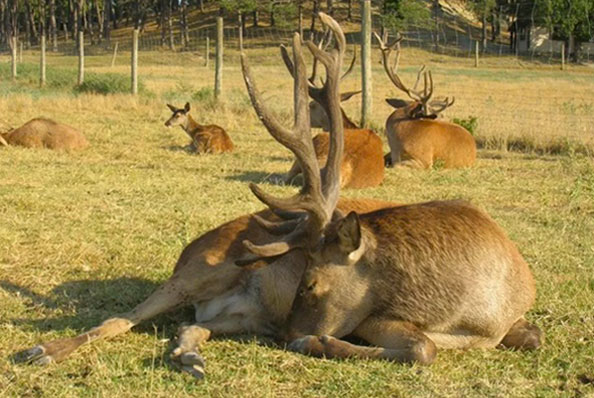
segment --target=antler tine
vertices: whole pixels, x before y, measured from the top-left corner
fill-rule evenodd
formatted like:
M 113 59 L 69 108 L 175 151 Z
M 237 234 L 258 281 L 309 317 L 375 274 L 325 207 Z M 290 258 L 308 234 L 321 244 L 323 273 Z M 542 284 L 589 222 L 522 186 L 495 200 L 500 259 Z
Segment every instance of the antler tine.
M 286 49 L 281 51 L 286 64 L 294 79 L 294 108 L 295 120 L 292 130 L 288 130 L 280 124 L 268 109 L 261 101 L 261 96 L 254 84 L 252 75 L 245 53 L 241 53 L 242 70 L 247 89 L 252 103 L 260 119 L 270 133 L 275 139 L 294 153 L 302 168 L 304 179 L 304 188 L 297 194 L 288 198 L 278 198 L 268 194 L 255 184 L 250 184 L 250 188 L 256 197 L 272 209 L 283 211 L 306 210 L 308 214 L 307 221 L 294 228 L 293 232 L 276 242 L 261 246 L 255 245 L 250 242 L 244 242 L 245 247 L 253 253 L 262 257 L 269 257 L 283 254 L 303 244 L 303 240 L 308 228 L 321 229 L 324 224 L 328 222 L 329 217 L 325 208 L 325 199 L 322 194 L 320 173 L 311 138 L 308 99 L 308 92 L 309 86 L 306 74 L 306 69 L 301 49 L 301 37 L 296 33 L 293 38 L 293 62 L 289 59 Z
M 346 39 L 342 30 L 337 22 L 333 18 L 320 11 L 319 16 L 322 23 L 332 31 L 336 47 L 329 52 L 321 52 L 311 43 L 307 42 L 310 52 L 325 66 L 327 79 L 324 85 L 324 91 L 327 108 L 326 112 L 329 119 L 331 141 L 326 165 L 321 174 L 323 195 L 326 200 L 325 207 L 328 222 L 331 218 L 337 204 L 340 188 L 340 168 L 344 147 L 344 136 L 342 116 L 340 105 L 340 95 L 339 90 L 340 74 L 346 48 Z
M 349 66 L 347 70 L 343 74 L 340 79 L 341 81 L 349 75 L 352 71 L 356 62 L 356 47 L 354 44 L 353 49 L 353 57 Z
M 385 43 L 375 31 L 374 35 L 380 46 L 380 49 L 382 53 L 382 63 L 387 74 L 389 78 L 396 87 L 400 90 L 405 92 L 408 96 L 417 101 L 420 100 L 419 95 L 415 90 L 417 84 L 420 77 L 420 71 L 417 78 L 417 82 L 412 90 L 406 87 L 398 76 L 395 70 L 395 66 L 391 67 L 389 62 L 390 56 L 392 52 L 398 43 L 402 40 L 402 36 L 397 37 L 393 42 L 387 45 Z
M 450 102 L 449 97 L 446 97 L 444 101 L 433 101 L 432 103 L 428 104 L 432 114 L 436 115 L 444 110 L 449 107 L 453 105 L 455 101 L 455 97 L 452 97 L 451 101 Z

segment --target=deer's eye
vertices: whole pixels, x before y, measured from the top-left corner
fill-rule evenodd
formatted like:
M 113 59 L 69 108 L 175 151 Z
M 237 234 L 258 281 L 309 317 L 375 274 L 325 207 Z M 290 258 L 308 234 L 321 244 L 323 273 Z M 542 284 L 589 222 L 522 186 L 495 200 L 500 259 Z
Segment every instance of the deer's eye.
M 307 291 L 310 292 L 314 290 L 317 284 L 318 283 L 314 281 L 310 283 L 307 287 Z

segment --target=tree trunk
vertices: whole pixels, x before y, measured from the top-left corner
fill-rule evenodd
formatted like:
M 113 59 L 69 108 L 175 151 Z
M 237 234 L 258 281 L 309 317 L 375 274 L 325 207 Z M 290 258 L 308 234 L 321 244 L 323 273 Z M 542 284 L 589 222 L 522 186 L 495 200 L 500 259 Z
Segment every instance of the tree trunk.
M 313 35 L 315 29 L 315 25 L 317 17 L 317 15 L 319 11 L 319 1 L 321 0 L 313 0 L 312 18 L 310 28 L 310 34 Z
M 174 43 L 173 26 L 172 19 L 173 21 L 172 12 L 172 1 L 174 0 L 168 0 L 167 3 L 167 8 L 166 19 L 169 38 L 169 48 L 174 51 Z
M 332 0 L 328 0 L 326 1 L 327 5 L 327 14 L 331 16 L 333 16 L 334 12 L 334 1 Z
M 161 46 L 165 46 L 166 44 L 166 11 L 169 0 L 161 0 L 160 3 L 161 7 L 160 12 L 159 23 L 161 30 Z
M 204 13 L 204 2 L 203 0 L 199 0 L 199 8 L 202 13 Z
M 50 32 L 52 47 L 52 51 L 57 52 L 58 50 L 57 28 L 56 13 L 56 7 L 55 0 L 49 0 L 50 22 Z
M 348 9 L 347 20 L 350 22 L 352 22 L 352 0 L 347 0 L 348 4 Z
M 253 23 L 253 27 L 258 27 L 259 25 L 259 15 L 258 10 L 254 10 L 252 13 Z
M 180 16 L 181 44 L 182 48 L 186 49 L 189 43 L 189 39 L 187 21 L 187 0 L 181 0 L 180 9 Z
M 103 13 L 100 6 L 99 5 L 100 0 L 94 0 L 94 3 L 96 12 L 97 20 L 98 32 L 97 37 L 98 43 L 101 43 L 102 37 L 103 39 L 104 22 L 104 18 Z
M 104 39 L 108 41 L 108 43 L 110 42 L 111 26 L 110 27 L 112 8 L 112 4 L 111 0 L 104 0 L 103 21 L 103 35 Z
M 482 27 L 481 34 L 481 49 L 484 53 L 487 47 L 487 13 L 485 9 L 482 14 L 481 27 Z

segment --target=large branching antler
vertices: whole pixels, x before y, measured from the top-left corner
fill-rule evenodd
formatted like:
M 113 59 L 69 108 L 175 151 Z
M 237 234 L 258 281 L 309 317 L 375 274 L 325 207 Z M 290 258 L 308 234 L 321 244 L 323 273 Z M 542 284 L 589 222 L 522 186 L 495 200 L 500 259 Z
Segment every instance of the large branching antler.
M 344 143 L 339 91 L 340 73 L 346 45 L 344 34 L 336 21 L 323 13 L 318 13 L 322 23 L 333 32 L 335 45 L 333 49 L 326 51 L 309 41 L 305 43 L 312 54 L 325 68 L 327 78 L 322 88 L 314 87 L 308 79 L 302 52 L 301 37 L 296 33 L 292 40 L 293 53 L 291 59 L 286 48 L 281 47 L 282 56 L 294 79 L 294 108 L 295 120 L 292 129 L 288 129 L 281 125 L 261 100 L 261 96 L 254 83 L 245 53 L 241 54 L 242 69 L 247 89 L 254 108 L 263 124 L 275 139 L 294 153 L 301 165 L 304 177 L 304 185 L 298 194 L 288 198 L 279 198 L 268 194 L 255 184 L 249 184 L 254 195 L 274 211 L 305 211 L 306 215 L 300 218 L 298 223 L 291 219 L 288 224 L 268 223 L 263 220 L 257 220 L 261 225 L 275 232 L 292 231 L 282 236 L 278 241 L 263 245 L 256 245 L 249 241 L 243 241 L 246 248 L 261 259 L 279 256 L 299 247 L 312 247 L 317 245 L 324 228 L 331 219 L 338 200 L 340 185 L 340 165 L 342 158 Z M 324 169 L 320 172 L 311 136 L 308 100 L 308 91 L 312 89 L 316 89 L 328 107 L 331 139 L 327 163 Z
M 318 77 L 318 59 L 314 56 L 312 64 L 312 71 L 310 76 L 308 79 L 308 91 L 311 98 L 322 106 L 327 113 L 327 106 L 325 102 L 323 93 L 325 82 L 321 77 Z M 290 74 L 294 79 L 294 66 L 286 46 L 282 45 L 280 46 L 281 56 Z M 321 51 L 326 51 L 326 50 L 330 43 L 333 32 L 330 28 L 321 37 L 321 38 L 316 45 Z M 347 77 L 353 70 L 356 62 L 356 49 L 353 47 L 353 56 L 347 69 L 340 78 L 341 81 Z M 316 85 L 316 80 L 320 81 L 322 85 Z
M 380 49 L 382 53 L 382 62 L 387 75 L 395 86 L 400 90 L 406 93 L 413 100 L 421 103 L 424 115 L 429 115 L 429 106 L 428 104 L 434 90 L 432 75 L 430 71 L 426 71 L 424 65 L 419 69 L 415 83 L 412 88 L 408 88 L 401 80 L 396 72 L 396 66 L 390 66 L 390 60 L 391 54 L 402 39 L 401 35 L 398 37 L 391 43 L 387 44 L 382 40 L 378 34 L 374 32 L 374 35 L 380 46 Z M 422 78 L 424 85 L 422 90 L 418 90 L 417 88 Z M 398 48 L 395 52 L 399 53 Z

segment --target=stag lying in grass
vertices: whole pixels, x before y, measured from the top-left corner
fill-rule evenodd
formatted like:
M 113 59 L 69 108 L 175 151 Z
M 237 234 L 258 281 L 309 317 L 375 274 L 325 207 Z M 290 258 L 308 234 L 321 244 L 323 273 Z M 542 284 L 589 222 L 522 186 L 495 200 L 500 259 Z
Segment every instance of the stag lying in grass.
M 418 73 L 416 82 L 412 89 L 406 87 L 396 73 L 396 68 L 390 65 L 390 55 L 398 41 L 387 46 L 376 33 L 383 57 L 383 66 L 388 76 L 396 88 L 406 93 L 412 101 L 407 101 L 399 99 L 387 99 L 387 103 L 396 109 L 387 119 L 385 129 L 391 151 L 391 165 L 418 168 L 431 168 L 436 161 L 442 161 L 445 168 L 455 168 L 472 166 L 476 158 L 476 144 L 472 135 L 462 126 L 436 119 L 438 114 L 453 104 L 455 100 L 430 101 L 433 94 L 433 82 L 431 73 L 421 68 Z M 424 83 L 424 90 L 416 90 L 422 76 Z
M 277 201 L 253 186 L 254 193 L 277 209 L 288 207 L 290 213 L 280 211 L 284 216 L 298 216 L 285 221 L 273 220 L 271 210 L 241 217 L 203 235 L 184 249 L 170 278 L 146 300 L 128 313 L 110 318 L 95 328 L 78 336 L 48 342 L 18 353 L 17 359 L 43 364 L 61 360 L 81 345 L 126 332 L 140 322 L 185 304 L 195 303 L 197 324 L 180 328 L 177 348 L 172 351 L 172 359 L 181 369 L 202 378 L 204 362 L 199 353 L 198 346 L 212 335 L 248 332 L 263 334 L 278 333 L 288 328 L 288 335 L 300 335 L 309 325 L 298 320 L 303 314 L 303 300 L 312 300 L 312 306 L 323 297 L 345 293 L 345 286 L 339 283 L 329 290 L 327 280 L 312 284 L 312 276 L 319 274 L 321 256 L 332 256 L 334 263 L 345 261 L 354 263 L 347 266 L 326 266 L 351 275 L 368 261 L 370 265 L 398 271 L 398 264 L 403 265 L 402 278 L 395 284 L 370 284 L 373 305 L 400 309 L 406 318 L 375 319 L 372 315 L 360 322 L 361 306 L 347 300 L 337 306 L 336 311 L 352 309 L 357 332 L 382 348 L 355 347 L 329 337 L 299 339 L 291 346 L 295 349 L 332 356 L 361 356 L 428 362 L 432 356 L 415 354 L 419 350 L 427 352 L 426 347 L 417 341 L 435 337 L 424 333 L 427 325 L 438 324 L 437 333 L 471 339 L 473 335 L 462 336 L 466 331 L 485 330 L 495 321 L 499 321 L 498 331 L 507 331 L 501 343 L 507 346 L 528 348 L 538 345 L 540 332 L 522 319 L 534 294 L 530 272 L 512 244 L 486 215 L 468 205 L 446 202 L 433 205 L 463 209 L 459 219 L 469 218 L 466 228 L 474 228 L 473 239 L 453 232 L 451 211 L 439 219 L 446 231 L 436 230 L 429 213 L 419 214 L 409 209 L 431 209 L 432 205 L 415 205 L 401 213 L 406 226 L 393 223 L 391 214 L 398 210 L 389 203 L 369 200 L 337 201 L 339 160 L 341 155 L 342 128 L 339 124 L 338 79 L 344 36 L 335 21 L 320 12 L 321 21 L 334 30 L 339 48 L 331 53 L 313 51 L 316 56 L 328 62 L 329 76 L 324 89 L 331 100 L 332 143 L 327 167 L 320 173 L 314 154 L 312 141 L 308 138 L 307 89 L 299 35 L 295 35 L 293 42 L 296 71 L 295 86 L 297 107 L 295 128 L 300 137 L 290 135 L 262 106 L 243 56 L 243 71 L 252 101 L 267 128 L 276 135 L 277 128 L 286 134 L 276 136 L 281 140 L 286 137 L 297 156 L 303 161 L 305 173 L 304 196 L 313 198 L 311 203 L 283 200 Z M 325 312 L 312 318 L 316 332 L 331 322 L 349 323 L 350 316 Z M 432 239 L 422 244 L 426 252 L 417 258 L 416 241 L 407 239 L 407 230 L 412 226 L 417 237 L 426 225 Z M 436 294 L 448 292 L 451 287 L 459 300 L 443 308 L 429 307 Z M 342 238 L 353 236 L 347 231 L 358 218 L 362 233 L 358 250 Z M 408 254 L 397 264 L 398 254 L 393 254 L 392 236 L 400 235 Z M 446 255 L 465 257 L 443 281 L 437 276 L 450 269 L 440 267 L 451 259 Z M 411 281 L 407 266 L 440 271 L 437 275 L 428 272 Z M 379 302 L 385 289 L 402 293 L 401 301 Z M 407 301 L 409 288 L 418 295 L 420 288 L 427 288 L 416 301 Z M 381 229 L 382 239 L 372 242 L 374 231 Z M 252 265 L 255 270 L 236 267 L 235 262 Z M 294 231 L 277 242 L 279 232 Z M 319 202 L 325 202 L 324 209 L 337 208 L 331 212 L 319 209 Z M 299 285 L 303 295 L 293 303 Z M 425 303 L 423 309 L 410 307 L 415 303 Z M 413 346 L 401 346 L 408 336 Z M 487 339 L 497 344 L 495 336 L 485 335 Z M 351 285 L 360 293 L 361 282 Z M 302 250 L 293 250 L 299 243 L 305 243 Z M 471 260 L 476 260 L 476 267 L 467 268 Z M 335 215 L 338 221 L 330 223 L 329 215 Z M 306 216 L 302 208 L 307 208 L 313 217 Z M 387 217 L 381 212 L 365 213 L 383 208 Z M 319 241 L 322 229 L 326 239 Z M 413 320 L 406 317 L 414 310 Z M 339 214 L 351 214 L 345 218 L 339 218 Z M 457 321 L 461 329 L 452 329 Z M 321 251 L 313 249 L 319 242 Z M 294 313 L 286 323 L 292 307 Z M 312 231 L 311 239 L 303 240 Z M 501 239 L 485 243 L 494 237 Z M 347 348 L 339 352 L 334 347 Z M 481 291 L 486 284 L 490 290 Z
M 305 254 L 300 251 L 294 251 L 272 262 L 271 266 L 253 270 L 238 267 L 234 264 L 250 254 L 242 243 L 248 239 L 263 244 L 274 241 L 277 237 L 262 228 L 261 223 L 268 224 L 280 221 L 269 209 L 253 214 L 245 215 L 226 223 L 194 240 L 182 251 L 171 277 L 143 302 L 127 313 L 111 317 L 89 331 L 76 336 L 46 342 L 18 353 L 15 360 L 43 364 L 62 361 L 82 345 L 128 332 L 133 326 L 167 311 L 193 304 L 196 310 L 196 324 L 179 328 L 177 347 L 172 351 L 171 359 L 176 366 L 198 378 L 204 375 L 204 361 L 199 352 L 199 345 L 213 335 L 253 333 L 261 335 L 280 335 L 282 331 L 297 290 L 306 262 Z M 390 202 L 369 199 L 340 200 L 337 207 L 344 212 L 354 211 L 361 213 L 397 205 Z M 297 35 L 294 41 L 300 44 L 301 40 Z
M 299 41 L 293 41 L 296 121 L 292 130 L 282 127 L 262 103 L 244 59 L 244 74 L 252 102 L 259 116 L 273 137 L 296 155 L 304 171 L 304 185 L 299 193 L 289 198 L 272 197 L 255 185 L 251 186 L 253 193 L 273 211 L 293 214 L 295 219 L 267 226 L 272 232 L 283 232 L 274 243 L 258 244 L 249 241 L 243 242 L 252 254 L 237 264 L 265 263 L 296 251 L 305 251 L 308 263 L 299 285 L 299 292 L 290 311 L 285 335 L 293 350 L 316 356 L 339 357 L 381 358 L 401 362 L 432 363 L 439 348 L 492 348 L 500 344 L 506 347 L 533 349 L 541 345 L 541 331 L 523 318 L 535 299 L 535 288 L 531 271 L 515 246 L 496 223 L 484 212 L 464 201 L 440 201 L 383 209 L 365 214 L 345 213 L 337 208 L 340 186 L 340 162 L 344 144 L 338 87 L 340 66 L 344 53 L 345 39 L 337 22 L 322 14 L 321 19 L 333 30 L 336 38 L 336 48 L 330 53 L 322 53 L 309 42 L 308 47 L 325 66 L 328 75 L 324 87 L 331 129 L 328 161 L 321 173 L 309 135 L 306 79 Z M 339 339 L 348 335 L 355 335 L 378 347 L 357 346 Z
M 209 153 L 216 154 L 226 152 L 231 152 L 234 148 L 233 142 L 222 127 L 215 125 L 201 125 L 196 122 L 189 113 L 190 111 L 190 104 L 186 103 L 184 108 L 178 108 L 167 103 L 167 107 L 173 112 L 171 117 L 165 123 L 166 127 L 180 126 L 192 139 L 191 148 L 200 154 Z
M 356 124 L 349 119 L 342 107 L 340 107 L 342 122 L 344 129 L 344 154 L 341 165 L 341 188 L 351 188 L 355 189 L 378 186 L 384 180 L 384 163 L 383 146 L 381 138 L 371 130 L 359 128 Z M 329 151 L 329 135 L 330 123 L 327 112 L 328 105 L 321 88 L 315 84 L 317 72 L 317 62 L 314 58 L 312 74 L 309 80 L 309 96 L 313 99 L 309 104 L 311 127 L 322 128 L 325 132 L 320 133 L 314 137 L 313 142 L 316 155 L 320 167 L 325 167 Z M 291 183 L 297 175 L 301 174 L 301 168 L 299 162 L 295 161 L 287 175 L 286 182 Z M 293 75 L 293 65 L 287 50 L 284 46 L 281 46 L 282 57 L 289 72 Z M 361 91 L 345 92 L 339 96 L 342 103 Z M 347 71 L 342 75 L 341 80 L 345 78 L 352 70 L 356 60 L 354 56 Z M 318 45 L 320 49 L 325 46 L 322 40 Z
M 29 121 L 20 127 L 0 134 L 0 145 L 7 145 L 21 146 L 31 148 L 44 148 L 67 151 L 84 149 L 88 147 L 88 142 L 82 133 L 74 128 L 47 118 L 34 118 Z

